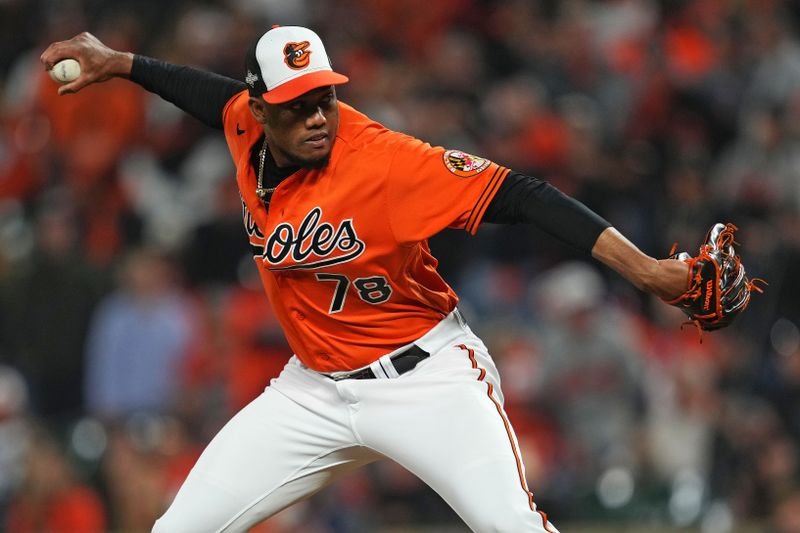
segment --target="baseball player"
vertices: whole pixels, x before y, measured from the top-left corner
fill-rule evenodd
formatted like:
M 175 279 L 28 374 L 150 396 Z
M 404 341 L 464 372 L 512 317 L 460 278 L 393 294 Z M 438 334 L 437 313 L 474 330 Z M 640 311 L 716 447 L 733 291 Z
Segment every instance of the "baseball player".
M 498 373 L 485 345 L 470 329 L 456 307 L 459 298 L 438 273 L 426 240 L 448 226 L 474 233 L 482 223 L 531 223 L 608 265 L 638 287 L 663 298 L 674 298 L 685 292 L 690 265 L 677 259 L 656 260 L 644 254 L 599 216 L 545 182 L 459 150 L 436 147 L 388 129 L 337 99 L 335 87 L 349 80 L 333 70 L 322 42 L 313 31 L 300 27 L 272 27 L 248 49 L 244 82 L 108 48 L 87 32 L 49 46 L 41 58 L 47 69 L 66 57 L 78 59 L 81 76 L 58 89 L 61 95 L 116 76 L 127 78 L 170 101 L 207 124 L 223 130 L 234 162 L 243 208 L 243 220 L 265 291 L 295 355 L 257 399 L 233 417 L 208 445 L 164 515 L 154 524 L 155 533 L 241 532 L 315 492 L 355 468 L 383 458 L 395 460 L 437 491 L 474 532 L 557 532 L 555 527 L 537 506 L 527 484 L 517 439 L 505 412 Z

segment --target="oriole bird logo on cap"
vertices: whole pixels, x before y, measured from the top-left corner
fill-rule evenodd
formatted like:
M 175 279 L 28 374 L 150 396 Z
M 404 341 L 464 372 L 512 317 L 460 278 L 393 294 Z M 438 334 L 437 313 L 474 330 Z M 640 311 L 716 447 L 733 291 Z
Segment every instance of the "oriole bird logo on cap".
M 300 42 L 290 42 L 286 44 L 284 48 L 285 62 L 291 69 L 300 70 L 308 66 L 310 62 L 310 56 L 312 51 L 307 48 L 311 45 L 308 41 L 304 41 Z

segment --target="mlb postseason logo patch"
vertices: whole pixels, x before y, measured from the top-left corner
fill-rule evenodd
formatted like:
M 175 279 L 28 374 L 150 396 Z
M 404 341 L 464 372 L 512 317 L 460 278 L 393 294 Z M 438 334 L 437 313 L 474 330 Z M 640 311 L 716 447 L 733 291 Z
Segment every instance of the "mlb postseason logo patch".
M 245 78 L 245 82 L 252 87 L 254 87 L 256 82 L 258 82 L 259 78 L 258 75 L 253 73 L 249 70 L 248 70 Z
M 460 177 L 466 178 L 474 176 L 478 174 L 487 168 L 491 162 L 487 159 L 479 157 L 457 150 L 446 150 L 443 155 L 443 160 L 446 167 L 454 174 Z

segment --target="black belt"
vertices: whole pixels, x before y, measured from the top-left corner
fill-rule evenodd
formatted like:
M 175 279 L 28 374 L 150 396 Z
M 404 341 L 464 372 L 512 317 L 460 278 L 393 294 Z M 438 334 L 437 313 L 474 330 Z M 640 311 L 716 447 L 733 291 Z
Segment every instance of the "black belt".
M 413 345 L 404 351 L 390 357 L 391 363 L 398 375 L 402 375 L 416 367 L 418 363 L 429 357 L 430 353 L 415 345 Z M 350 379 L 375 379 L 376 375 L 371 368 L 368 367 L 363 369 L 349 373 L 341 374 L 334 376 L 327 375 L 335 381 Z

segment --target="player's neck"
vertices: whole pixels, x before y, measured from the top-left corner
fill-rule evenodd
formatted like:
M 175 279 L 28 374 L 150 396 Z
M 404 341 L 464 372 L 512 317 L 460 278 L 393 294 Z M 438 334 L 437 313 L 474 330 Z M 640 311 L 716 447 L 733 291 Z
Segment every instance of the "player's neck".
M 270 187 L 276 185 L 292 174 L 300 169 L 299 165 L 278 166 L 271 152 L 268 148 L 265 154 L 263 171 L 264 185 Z M 255 143 L 251 155 L 251 164 L 257 173 L 260 163 L 260 148 L 264 140 L 263 136 L 260 140 Z

